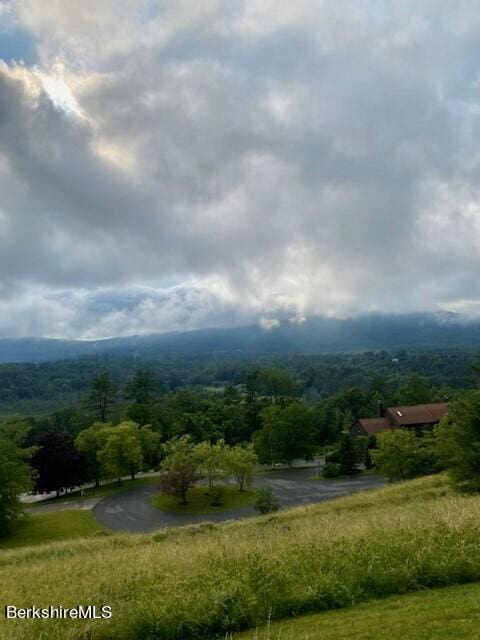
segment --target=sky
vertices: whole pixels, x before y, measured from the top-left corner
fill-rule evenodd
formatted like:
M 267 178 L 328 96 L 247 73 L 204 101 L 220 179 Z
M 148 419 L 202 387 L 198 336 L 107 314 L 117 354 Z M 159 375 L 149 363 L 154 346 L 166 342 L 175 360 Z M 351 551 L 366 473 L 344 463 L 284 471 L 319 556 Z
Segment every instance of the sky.
M 316 315 L 347 317 L 363 314 L 453 311 L 476 317 L 480 311 L 480 0 L 295 0 L 202 0 L 0 0 L 0 337 L 37 336 L 86 339 L 197 328 L 258 323 L 266 330 L 274 330 L 281 318 L 297 322 Z

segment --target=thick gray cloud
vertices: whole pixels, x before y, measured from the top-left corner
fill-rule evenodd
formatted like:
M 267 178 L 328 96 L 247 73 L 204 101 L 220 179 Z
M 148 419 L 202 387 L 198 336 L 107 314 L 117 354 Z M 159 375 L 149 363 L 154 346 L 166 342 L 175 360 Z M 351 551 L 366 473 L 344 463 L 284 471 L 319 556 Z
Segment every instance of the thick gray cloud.
M 14 62 L 6 55 L 0 74 L 0 300 L 4 311 L 0 334 L 92 337 L 252 321 L 270 322 L 278 313 L 301 317 L 310 314 L 350 315 L 368 311 L 477 310 L 480 298 L 479 111 L 480 2 L 341 1 L 261 2 L 114 1 L 26 0 L 3 3 L 1 16 L 8 16 L 10 52 L 14 33 L 29 34 L 37 58 Z

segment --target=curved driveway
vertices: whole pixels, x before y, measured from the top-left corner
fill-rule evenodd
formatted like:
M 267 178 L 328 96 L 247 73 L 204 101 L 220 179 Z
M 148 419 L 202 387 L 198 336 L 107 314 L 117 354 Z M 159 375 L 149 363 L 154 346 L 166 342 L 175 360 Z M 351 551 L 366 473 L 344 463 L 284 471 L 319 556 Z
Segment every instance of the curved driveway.
M 217 522 L 255 515 L 253 505 L 217 513 L 194 514 L 168 513 L 153 507 L 150 502 L 150 497 L 158 493 L 156 482 L 104 498 L 94 506 L 92 511 L 96 519 L 106 527 L 117 531 L 140 532 L 147 532 L 166 526 L 177 526 L 208 521 Z M 329 500 L 358 491 L 380 487 L 385 483 L 381 476 L 361 476 L 336 480 L 309 480 L 316 469 L 309 468 L 278 471 L 256 477 L 254 483 L 255 488 L 265 484 L 271 485 L 281 507 L 285 508 Z

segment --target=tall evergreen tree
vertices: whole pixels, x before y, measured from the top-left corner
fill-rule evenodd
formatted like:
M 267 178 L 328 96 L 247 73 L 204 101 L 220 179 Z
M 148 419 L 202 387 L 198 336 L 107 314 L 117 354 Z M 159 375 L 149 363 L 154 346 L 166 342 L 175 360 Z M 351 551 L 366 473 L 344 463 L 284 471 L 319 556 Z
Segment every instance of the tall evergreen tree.
M 348 431 L 344 431 L 341 436 L 339 446 L 338 456 L 339 462 L 339 469 L 341 474 L 352 475 L 358 472 L 358 451 L 353 436 Z
M 92 383 L 89 394 L 87 398 L 87 404 L 90 411 L 95 420 L 101 422 L 106 423 L 112 410 L 116 403 L 116 388 L 110 377 L 109 372 L 102 372 L 97 374 Z

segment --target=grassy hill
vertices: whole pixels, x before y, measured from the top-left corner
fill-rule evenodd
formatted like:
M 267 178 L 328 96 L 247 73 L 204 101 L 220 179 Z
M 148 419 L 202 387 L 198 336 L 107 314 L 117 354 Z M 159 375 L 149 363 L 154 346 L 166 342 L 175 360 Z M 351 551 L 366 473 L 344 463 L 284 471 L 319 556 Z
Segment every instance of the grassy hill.
M 228 633 L 264 625 L 267 620 L 278 620 L 334 609 L 345 608 L 334 615 L 354 616 L 352 605 L 394 595 L 480 580 L 480 497 L 454 495 L 441 475 L 260 518 L 217 525 L 205 524 L 146 535 L 110 535 L 2 551 L 0 558 L 0 601 L 18 606 L 55 604 L 69 607 L 84 604 L 111 605 L 113 614 L 112 620 L 0 621 L 0 637 L 12 639 L 42 639 L 72 639 L 163 640 L 223 637 Z M 328 640 L 341 640 L 340 630 L 337 636 L 330 634 Z M 379 603 L 374 603 L 371 611 L 378 611 Z
M 383 640 L 471 640 L 479 638 L 479 615 L 480 583 L 471 584 L 424 591 L 418 593 L 392 597 L 361 604 L 346 610 L 328 612 L 275 623 L 256 630 L 233 635 L 232 640 Z

